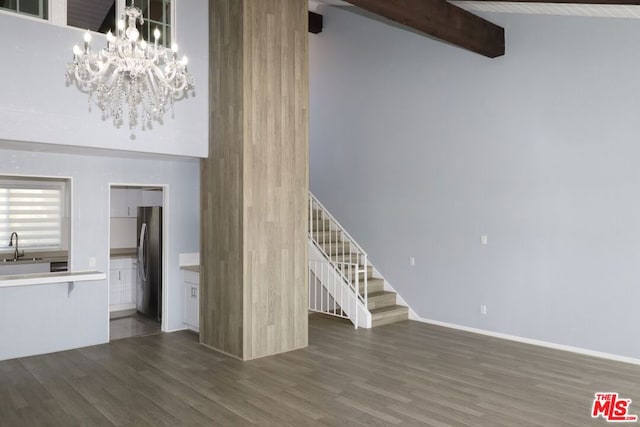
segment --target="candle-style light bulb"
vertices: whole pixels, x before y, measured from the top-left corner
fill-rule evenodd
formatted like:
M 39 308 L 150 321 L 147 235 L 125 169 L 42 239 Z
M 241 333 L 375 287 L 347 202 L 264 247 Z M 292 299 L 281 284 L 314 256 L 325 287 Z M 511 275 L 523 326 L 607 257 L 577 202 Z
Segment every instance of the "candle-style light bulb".
M 147 44 L 145 40 L 141 40 L 139 45 L 142 50 L 146 50 L 147 46 Z
M 88 43 L 91 41 L 91 37 L 92 37 L 88 29 L 87 31 L 84 35 L 84 40 L 87 44 Z
M 74 55 L 79 56 L 83 55 L 82 54 L 82 51 L 80 47 L 76 44 L 75 46 L 74 44 L 73 51 Z
M 171 47 L 171 50 L 175 53 L 177 53 L 178 49 L 178 45 L 177 43 L 173 43 Z
M 154 38 L 157 42 L 160 39 L 161 33 L 159 29 L 157 27 L 154 31 L 153 36 L 154 34 Z
M 115 41 L 115 37 L 111 31 L 110 29 L 106 35 L 107 40 L 109 43 L 113 43 Z
M 181 60 L 182 61 L 180 61 L 182 65 L 186 67 L 188 63 L 188 58 L 185 54 Z

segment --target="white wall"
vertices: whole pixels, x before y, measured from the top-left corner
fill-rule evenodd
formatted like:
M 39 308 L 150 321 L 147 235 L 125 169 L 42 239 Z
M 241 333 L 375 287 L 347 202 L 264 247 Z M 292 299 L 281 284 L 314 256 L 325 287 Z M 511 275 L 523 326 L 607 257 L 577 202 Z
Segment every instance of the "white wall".
M 635 308 L 640 297 L 640 80 L 638 76 L 640 28 L 638 20 L 506 15 L 487 15 L 490 20 L 506 26 L 507 55 L 493 60 L 341 10 L 325 10 L 325 31 L 311 38 L 311 112 L 310 184 L 318 197 L 369 253 L 375 265 L 421 317 L 465 326 L 626 356 L 640 358 L 640 311 Z M 480 245 L 480 235 L 488 235 L 488 246 Z M 480 315 L 480 304 L 487 304 L 487 316 Z M 409 267 L 409 256 L 416 256 L 416 267 Z
M 199 245 L 199 160 L 149 160 L 5 150 L 0 149 L 0 174 L 15 174 L 72 177 L 72 213 L 71 270 L 97 269 L 104 272 L 108 271 L 109 187 L 109 183 L 153 185 L 168 185 L 169 202 L 163 211 L 169 238 L 165 248 L 168 253 L 167 275 L 165 285 L 168 290 L 169 307 L 165 314 L 168 330 L 182 328 L 183 306 L 182 276 L 178 265 L 180 253 L 198 252 Z M 65 285 L 58 285 L 0 289 L 0 360 L 27 355 L 57 351 L 108 342 L 108 281 L 78 283 L 72 291 Z M 97 267 L 90 267 L 89 260 L 96 257 Z
M 170 111 L 166 113 L 163 125 L 155 124 L 152 131 L 136 130 L 133 140 L 127 123 L 117 130 L 110 120 L 102 121 L 100 110 L 94 104 L 90 113 L 87 97 L 74 86 L 67 87 L 65 76 L 66 65 L 72 58 L 71 48 L 82 41 L 83 30 L 56 26 L 43 21 L 24 18 L 12 13 L 0 13 L 0 39 L 3 45 L 3 57 L 0 72 L 0 139 L 155 153 L 201 157 L 206 157 L 208 144 L 208 25 L 207 2 L 203 0 L 176 1 L 177 39 L 183 53 L 189 57 L 191 70 L 196 80 L 196 96 L 175 103 L 175 118 Z M 104 36 L 96 33 L 92 44 L 95 49 L 104 45 Z

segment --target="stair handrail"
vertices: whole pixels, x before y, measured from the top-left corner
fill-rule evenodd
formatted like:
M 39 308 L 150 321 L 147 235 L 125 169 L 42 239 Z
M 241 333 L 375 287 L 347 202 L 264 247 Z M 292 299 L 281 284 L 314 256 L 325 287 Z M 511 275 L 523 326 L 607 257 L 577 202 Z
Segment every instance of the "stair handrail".
M 339 263 L 332 259 L 331 255 L 327 254 L 321 243 L 317 241 L 313 234 L 314 230 L 312 223 L 314 219 L 314 208 L 319 208 L 322 213 L 322 218 L 318 218 L 319 220 L 328 219 L 330 224 L 328 232 L 337 231 L 343 236 L 343 247 L 346 242 L 351 250 L 352 246 L 356 251 L 356 257 L 358 268 L 356 272 L 355 286 L 351 282 L 345 275 L 345 280 L 356 294 L 358 298 L 364 305 L 365 309 L 367 308 L 368 298 L 368 255 L 355 240 L 321 202 L 309 191 L 309 224 L 308 231 L 309 237 L 314 244 L 321 252 L 325 258 L 333 265 L 336 270 L 340 270 Z M 359 274 L 364 271 L 364 281 L 363 293 L 361 294 L 359 288 Z M 363 270 L 359 270 L 360 259 L 362 259 Z M 339 273 L 344 276 L 344 272 Z M 330 247 L 332 242 L 329 242 Z
M 342 232 L 343 235 L 348 238 L 348 239 L 356 248 L 363 256 L 367 256 L 367 254 L 351 235 L 347 232 L 345 228 L 341 226 L 341 225 L 322 203 L 312 194 L 314 193 L 309 192 L 310 197 L 322 210 L 324 215 L 327 215 L 333 224 L 338 227 L 338 231 Z

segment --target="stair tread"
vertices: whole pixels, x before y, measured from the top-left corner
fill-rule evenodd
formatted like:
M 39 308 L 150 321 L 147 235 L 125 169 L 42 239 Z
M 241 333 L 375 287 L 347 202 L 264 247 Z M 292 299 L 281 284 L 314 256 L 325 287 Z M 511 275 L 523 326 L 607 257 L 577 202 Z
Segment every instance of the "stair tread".
M 387 291 L 376 291 L 378 292 L 369 293 L 367 297 L 370 299 L 371 298 L 381 297 L 386 296 L 393 294 L 393 295 L 397 294 L 395 292 Z
M 350 256 L 340 255 L 336 256 L 336 261 L 346 261 L 344 262 L 353 261 L 359 261 L 361 266 L 365 258 L 361 257 L 357 257 L 357 252 L 350 252 L 354 255 Z
M 370 279 L 372 278 L 367 278 L 367 293 L 369 296 L 371 292 L 379 292 L 384 290 L 382 289 L 375 289 L 377 288 L 384 287 L 384 279 L 376 278 Z M 359 287 L 361 291 L 364 291 L 364 281 L 360 279 L 359 283 Z
M 396 312 L 400 313 L 404 311 L 408 312 L 408 307 L 399 305 L 391 305 L 393 306 L 382 307 L 369 310 L 372 316 L 378 315 L 389 314 Z

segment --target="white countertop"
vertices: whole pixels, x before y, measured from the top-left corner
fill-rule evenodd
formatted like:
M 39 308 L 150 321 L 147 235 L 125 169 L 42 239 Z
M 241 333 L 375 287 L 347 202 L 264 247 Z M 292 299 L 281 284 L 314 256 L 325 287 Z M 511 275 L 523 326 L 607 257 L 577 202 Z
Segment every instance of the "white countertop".
M 199 273 L 200 269 L 200 266 L 198 265 L 187 265 L 179 267 L 183 270 Z
M 30 274 L 10 275 L 0 276 L 0 288 L 51 284 L 75 282 L 91 281 L 106 280 L 106 273 L 95 271 L 78 271 L 74 272 L 39 273 Z
M 111 248 L 110 251 L 110 257 L 113 258 L 136 258 L 137 256 L 137 248 Z

